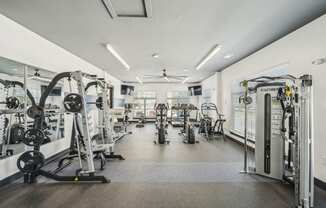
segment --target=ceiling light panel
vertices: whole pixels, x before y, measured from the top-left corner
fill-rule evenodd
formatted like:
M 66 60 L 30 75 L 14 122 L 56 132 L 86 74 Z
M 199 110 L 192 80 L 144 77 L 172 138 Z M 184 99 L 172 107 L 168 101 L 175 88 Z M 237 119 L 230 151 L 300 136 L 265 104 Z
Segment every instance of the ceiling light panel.
M 222 48 L 220 44 L 219 46 L 218 44 L 214 46 L 213 47 L 206 56 L 204 56 L 202 60 L 197 64 L 196 69 L 197 70 L 201 69 L 212 57 L 213 59 L 213 55 L 214 57 L 221 49 Z
M 152 7 L 151 0 L 102 0 L 102 2 L 105 7 L 112 18 L 120 18 L 118 17 L 125 18 L 127 17 L 132 18 L 150 18 L 152 15 Z
M 106 44 L 106 49 L 121 63 L 126 69 L 128 71 L 130 70 L 130 66 L 127 63 L 120 55 L 110 44 Z

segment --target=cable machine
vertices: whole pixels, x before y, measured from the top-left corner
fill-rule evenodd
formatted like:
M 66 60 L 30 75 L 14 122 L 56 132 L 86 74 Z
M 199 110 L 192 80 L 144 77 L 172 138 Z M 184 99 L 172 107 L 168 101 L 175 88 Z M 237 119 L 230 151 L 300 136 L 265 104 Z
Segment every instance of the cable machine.
M 242 173 L 252 173 L 284 181 L 290 182 L 294 184 L 295 201 L 294 203 L 295 207 L 306 208 L 313 207 L 314 189 L 314 160 L 313 156 L 314 152 L 313 141 L 314 137 L 313 132 L 313 106 L 312 79 L 311 75 L 304 75 L 298 78 L 288 75 L 285 76 L 273 77 L 264 76 L 241 82 L 245 90 L 244 95 L 240 97 L 240 101 L 244 103 L 245 109 L 244 169 Z M 247 121 L 247 106 L 252 103 L 252 99 L 249 95 L 249 90 L 254 90 L 256 93 L 256 132 L 255 155 L 255 168 L 248 168 Z

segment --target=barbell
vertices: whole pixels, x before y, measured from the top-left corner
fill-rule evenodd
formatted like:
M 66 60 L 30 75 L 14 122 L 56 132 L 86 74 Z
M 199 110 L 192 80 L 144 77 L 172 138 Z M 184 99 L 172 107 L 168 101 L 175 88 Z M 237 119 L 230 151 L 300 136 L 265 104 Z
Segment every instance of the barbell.
M 66 95 L 63 102 L 65 110 L 66 110 L 69 112 L 75 113 L 79 113 L 82 110 L 83 106 L 83 99 L 81 95 L 76 93 L 71 93 L 67 95 Z M 95 102 L 87 102 L 87 104 L 95 104 L 97 108 L 102 110 L 103 108 L 103 96 L 102 98 L 101 96 L 97 98 Z

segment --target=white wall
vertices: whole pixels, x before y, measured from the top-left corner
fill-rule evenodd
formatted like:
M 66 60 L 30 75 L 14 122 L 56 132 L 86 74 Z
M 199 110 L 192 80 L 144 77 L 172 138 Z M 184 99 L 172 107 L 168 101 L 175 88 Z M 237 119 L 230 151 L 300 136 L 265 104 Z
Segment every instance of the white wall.
M 321 57 L 326 57 L 326 46 L 325 42 L 326 38 L 326 15 L 325 15 L 292 33 L 257 52 L 243 60 L 229 67 L 222 72 L 222 111 L 226 114 L 226 118 L 230 118 L 231 114 L 231 86 L 232 80 L 238 80 L 260 72 L 282 63 L 288 63 L 288 71 L 292 74 L 297 76 L 306 73 L 313 74 L 314 86 L 315 134 L 315 169 L 316 177 L 326 182 L 326 141 L 325 136 L 326 104 L 326 64 L 320 65 L 313 65 L 311 61 Z M 226 127 L 231 124 L 228 121 Z
M 60 72 L 79 70 L 88 73 L 95 74 L 110 80 L 115 87 L 114 95 L 120 95 L 120 81 L 100 69 L 47 40 L 29 30 L 6 17 L 0 14 L 0 56 L 19 62 L 59 73 Z M 69 147 L 70 141 L 70 135 L 65 132 L 66 138 L 51 143 L 46 145 L 42 146 L 41 151 L 48 157 L 53 155 Z M 18 155 L 0 161 L 0 180 L 1 180 L 17 172 L 16 162 Z M 67 121 L 66 131 L 70 132 L 71 127 Z
M 222 106 L 221 105 L 221 72 L 216 72 L 211 76 L 201 82 L 202 88 L 203 96 L 200 97 L 199 102 L 199 109 L 201 105 L 201 104 L 205 102 L 209 102 L 214 103 L 217 107 L 218 111 L 223 114 L 223 112 L 221 110 Z M 210 101 L 207 101 L 205 97 L 204 99 L 207 90 L 210 91 L 211 97 L 210 96 Z M 216 113 L 211 112 L 210 115 L 212 118 L 216 119 L 217 117 Z

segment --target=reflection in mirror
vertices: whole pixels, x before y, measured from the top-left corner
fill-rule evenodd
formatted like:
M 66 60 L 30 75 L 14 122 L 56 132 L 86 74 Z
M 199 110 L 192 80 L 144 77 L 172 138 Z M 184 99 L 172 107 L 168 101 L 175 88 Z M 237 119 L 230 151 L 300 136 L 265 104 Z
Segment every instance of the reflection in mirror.
M 7 59 L 0 57 L 0 158 L 5 158 L 9 156 L 23 152 L 25 150 L 25 146 L 22 141 L 23 141 L 25 131 L 33 127 L 33 119 L 29 118 L 25 112 L 32 104 L 33 97 L 37 104 L 42 92 L 50 82 L 55 73 L 42 69 L 29 66 Z M 58 83 L 57 87 L 51 93 L 47 102 L 45 111 L 46 117 L 43 128 L 45 135 L 44 144 L 64 137 L 64 115 L 62 107 L 63 95 L 63 83 Z M 25 85 L 28 92 L 25 94 Z
M 24 88 L 24 79 L 22 75 L 24 74 L 24 65 L 4 58 L 0 58 L 0 145 L 1 159 L 24 151 L 24 146 L 22 143 L 22 139 L 25 130 L 24 125 L 25 118 L 24 111 L 25 92 L 23 86 Z
M 64 96 L 63 89 L 63 82 L 59 82 L 56 86 L 50 93 L 46 102 L 45 109 L 44 108 L 45 116 L 45 120 L 43 130 L 45 137 L 43 144 L 49 143 L 50 142 L 64 137 L 64 113 L 62 105 Z M 28 74 L 26 82 L 27 87 L 38 104 L 40 98 L 42 94 L 46 89 L 48 85 L 52 79 L 55 75 L 55 73 L 46 70 L 33 67 L 28 67 Z M 33 127 L 34 120 L 28 117 L 28 129 Z M 32 104 L 28 103 L 28 107 Z

